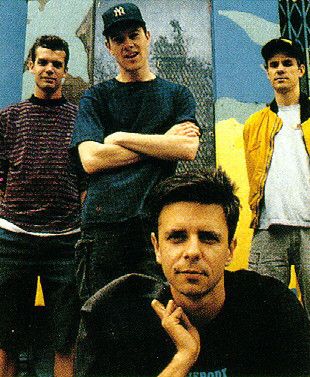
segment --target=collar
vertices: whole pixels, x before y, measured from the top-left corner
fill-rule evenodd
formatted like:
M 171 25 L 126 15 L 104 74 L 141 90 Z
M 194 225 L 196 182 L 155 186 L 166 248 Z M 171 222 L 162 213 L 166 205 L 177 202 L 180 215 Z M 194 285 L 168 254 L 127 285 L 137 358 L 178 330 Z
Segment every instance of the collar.
M 304 93 L 301 92 L 299 101 L 301 110 L 300 109 L 301 123 L 302 123 L 306 121 L 306 120 L 310 118 L 310 100 L 308 96 Z M 269 104 L 270 110 L 277 114 L 278 112 L 278 106 L 275 99 L 273 99 L 273 101 Z
M 41 99 L 37 97 L 33 94 L 29 99 L 30 102 L 36 105 L 45 106 L 58 106 L 67 103 L 67 101 L 64 96 L 58 99 Z

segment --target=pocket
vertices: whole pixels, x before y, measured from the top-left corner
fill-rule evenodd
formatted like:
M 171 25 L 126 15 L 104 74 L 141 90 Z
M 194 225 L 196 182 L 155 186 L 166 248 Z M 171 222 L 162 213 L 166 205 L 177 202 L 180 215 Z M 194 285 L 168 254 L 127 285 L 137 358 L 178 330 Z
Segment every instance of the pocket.
M 75 269 L 77 286 L 80 299 L 83 303 L 91 296 L 90 277 L 90 255 L 92 251 L 93 244 L 93 240 L 87 239 L 80 239 L 75 246 Z

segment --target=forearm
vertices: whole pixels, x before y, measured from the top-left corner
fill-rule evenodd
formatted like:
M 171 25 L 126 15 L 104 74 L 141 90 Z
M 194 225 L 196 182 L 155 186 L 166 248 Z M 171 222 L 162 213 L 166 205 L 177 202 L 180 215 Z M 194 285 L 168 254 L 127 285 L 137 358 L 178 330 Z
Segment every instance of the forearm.
M 160 377 L 186 377 L 188 374 L 195 361 L 195 358 L 188 355 L 182 355 L 178 353 L 173 357 L 173 358 L 166 368 L 157 376 Z
M 80 144 L 78 148 L 81 161 L 83 167 L 87 174 L 92 174 L 101 171 L 126 166 L 137 162 L 141 160 L 141 156 L 135 152 L 118 145 L 108 144 L 103 144 L 91 141 L 87 141 Z
M 198 149 L 199 141 L 199 136 L 167 135 L 152 135 L 133 133 L 119 132 L 112 144 L 118 145 L 136 152 L 160 159 L 171 160 L 194 160 Z

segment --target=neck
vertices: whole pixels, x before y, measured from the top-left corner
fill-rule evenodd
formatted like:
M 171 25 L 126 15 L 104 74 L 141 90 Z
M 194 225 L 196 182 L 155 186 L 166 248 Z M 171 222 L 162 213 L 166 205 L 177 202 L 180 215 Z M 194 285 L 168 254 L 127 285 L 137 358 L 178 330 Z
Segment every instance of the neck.
M 198 325 L 207 323 L 217 316 L 222 309 L 224 305 L 225 300 L 225 296 L 224 281 L 212 290 L 213 291 L 207 293 L 203 296 L 190 296 L 174 291 L 172 286 L 171 289 L 172 295 L 176 305 L 182 307 L 185 312 L 189 317 L 193 324 Z
M 299 85 L 294 91 L 284 92 L 275 92 L 275 98 L 278 105 L 279 106 L 288 106 L 296 104 L 297 104 L 299 103 L 300 93 Z
M 40 99 L 47 100 L 54 99 L 58 99 L 62 98 L 62 90 L 60 89 L 54 92 L 43 91 L 43 90 L 37 87 L 36 86 L 34 93 L 35 97 L 39 98 Z
M 155 75 L 154 73 L 150 71 L 149 67 L 145 68 L 147 69 L 144 69 L 132 71 L 121 70 L 119 73 L 116 77 L 117 81 L 125 83 L 132 82 L 142 82 L 154 80 L 156 76 Z

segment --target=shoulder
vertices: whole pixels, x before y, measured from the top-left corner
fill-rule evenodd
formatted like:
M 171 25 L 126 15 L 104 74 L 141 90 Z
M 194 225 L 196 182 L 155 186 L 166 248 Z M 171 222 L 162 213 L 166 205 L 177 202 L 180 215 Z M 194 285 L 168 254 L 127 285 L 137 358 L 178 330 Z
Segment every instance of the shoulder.
M 262 117 L 270 112 L 271 112 L 270 106 L 266 105 L 263 109 L 259 110 L 254 113 L 253 113 L 247 118 L 246 123 L 252 123 L 258 121 L 260 121 Z
M 268 276 L 264 276 L 252 271 L 242 270 L 234 272 L 225 271 L 225 288 L 230 301 L 242 307 L 245 312 L 253 313 L 257 316 L 260 316 L 260 321 L 266 320 L 286 324 L 290 326 L 297 326 L 306 328 L 306 332 L 309 332 L 309 323 L 306 316 L 305 311 L 302 307 L 295 294 L 282 283 L 278 280 Z
M 96 97 L 97 96 L 101 96 L 110 91 L 114 89 L 117 85 L 117 83 L 115 79 L 108 79 L 110 80 L 103 81 L 99 83 L 95 84 L 91 86 L 87 89 L 84 92 L 83 96 L 92 96 Z
M 277 303 L 284 302 L 293 304 L 299 306 L 297 298 L 283 283 L 269 276 L 264 276 L 252 271 L 241 270 L 233 272 L 225 271 L 225 288 L 235 297 L 241 298 L 248 303 L 261 304 L 265 305 L 269 302 Z
M 276 117 L 277 115 L 271 108 L 268 104 L 267 106 L 260 110 L 250 115 L 246 121 L 245 120 L 244 129 L 244 133 L 248 133 L 252 130 L 256 130 L 256 132 L 258 128 L 262 123 L 265 120 L 266 123 L 263 124 L 268 124 L 269 122 L 269 117 Z
M 151 302 L 151 301 L 163 287 L 164 283 L 150 276 L 132 273 L 132 274 L 125 275 L 114 280 L 101 289 L 88 299 L 82 308 L 82 312 L 87 313 L 91 313 L 96 316 L 101 314 L 110 310 L 119 310 L 118 306 L 121 302 L 123 308 L 125 302 L 131 306 L 135 303 L 143 301 Z
M 10 114 L 16 112 L 17 112 L 32 105 L 30 101 L 28 99 L 14 104 L 12 104 L 2 109 L 0 109 L 0 114 Z
M 167 80 L 157 76 L 154 82 L 154 83 L 160 87 L 165 88 L 163 89 L 168 90 L 177 94 L 191 94 L 189 88 L 184 85 Z
M 0 120 L 2 125 L 8 125 L 12 122 L 13 124 L 17 119 L 21 119 L 23 118 L 27 119 L 29 116 L 33 111 L 33 107 L 32 103 L 28 100 L 23 100 L 21 102 L 7 106 L 6 108 L 0 109 Z
M 78 110 L 78 106 L 75 104 L 69 101 L 66 101 L 62 106 L 64 111 L 66 111 L 69 116 L 76 116 Z

